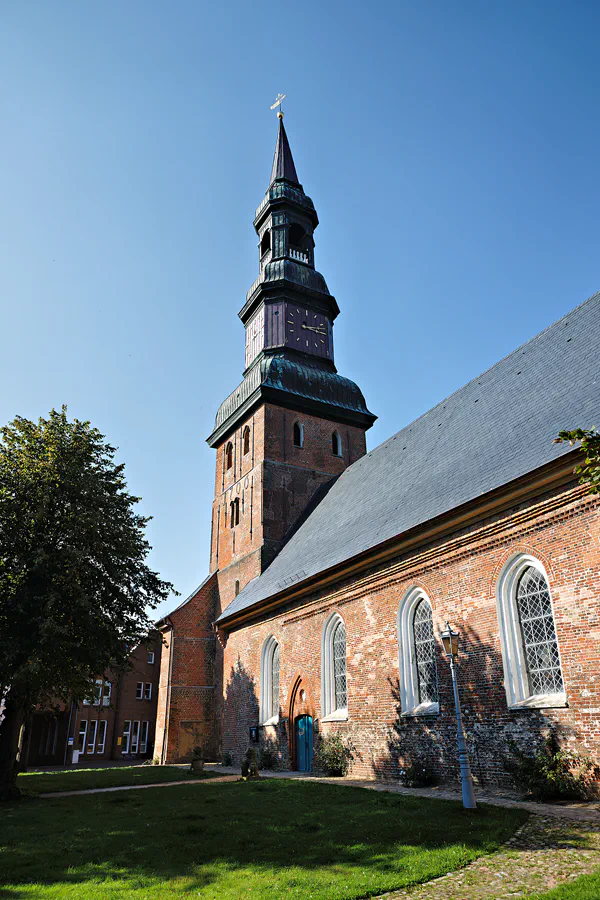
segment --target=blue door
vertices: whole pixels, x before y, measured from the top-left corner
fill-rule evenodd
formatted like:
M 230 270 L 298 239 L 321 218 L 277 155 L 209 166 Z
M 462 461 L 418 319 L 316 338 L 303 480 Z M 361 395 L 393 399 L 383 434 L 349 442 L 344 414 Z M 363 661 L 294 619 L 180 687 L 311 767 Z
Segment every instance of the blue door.
M 296 719 L 296 744 L 297 766 L 298 770 L 308 772 L 312 771 L 313 733 L 313 721 L 311 716 L 303 715 Z

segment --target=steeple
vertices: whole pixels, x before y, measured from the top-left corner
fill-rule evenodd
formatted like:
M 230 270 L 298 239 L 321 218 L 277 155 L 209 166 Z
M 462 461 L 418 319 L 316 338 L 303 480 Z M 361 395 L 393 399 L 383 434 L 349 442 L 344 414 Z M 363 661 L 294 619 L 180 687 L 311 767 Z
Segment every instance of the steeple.
M 284 179 L 294 184 L 300 185 L 298 179 L 289 143 L 283 122 L 283 113 L 279 112 L 279 128 L 272 169 L 271 175 L 270 184 L 279 179 Z
M 337 373 L 334 360 L 333 325 L 340 310 L 322 275 L 315 267 L 315 248 L 314 233 L 319 223 L 314 205 L 299 182 L 283 120 L 283 114 L 279 112 L 279 126 L 270 182 L 264 198 L 257 209 L 253 224 L 258 238 L 258 276 L 248 291 L 239 316 L 246 329 L 246 348 L 243 381 L 219 407 L 214 429 L 208 439 L 210 446 L 218 446 L 254 408 L 267 401 L 289 409 L 302 410 L 325 419 L 366 429 L 372 425 L 376 417 L 370 412 L 357 385 Z

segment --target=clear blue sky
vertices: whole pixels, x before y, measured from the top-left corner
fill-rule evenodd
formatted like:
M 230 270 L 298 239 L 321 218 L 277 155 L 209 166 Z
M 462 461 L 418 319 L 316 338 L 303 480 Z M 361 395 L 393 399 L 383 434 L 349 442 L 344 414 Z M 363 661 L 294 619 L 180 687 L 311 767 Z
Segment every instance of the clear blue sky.
M 0 147 L 0 293 L 2 308 L 0 420 L 39 416 L 66 402 L 73 416 L 88 418 L 118 447 L 133 491 L 143 497 L 143 512 L 151 515 L 152 564 L 186 596 L 207 574 L 214 459 L 206 443 L 218 404 L 240 382 L 245 334 L 236 315 L 258 270 L 253 214 L 267 187 L 277 123 L 269 107 L 278 91 L 287 92 L 286 124 L 300 179 L 320 214 L 315 258 L 342 310 L 335 328 L 337 369 L 358 382 L 378 420 L 368 437 L 374 446 L 600 288 L 598 151 L 600 140 L 598 44 L 600 3 L 577 0 L 435 0 L 362 3 L 306 0 L 302 3 L 121 0 L 20 0 L 0 8 L 0 112 L 4 135 Z

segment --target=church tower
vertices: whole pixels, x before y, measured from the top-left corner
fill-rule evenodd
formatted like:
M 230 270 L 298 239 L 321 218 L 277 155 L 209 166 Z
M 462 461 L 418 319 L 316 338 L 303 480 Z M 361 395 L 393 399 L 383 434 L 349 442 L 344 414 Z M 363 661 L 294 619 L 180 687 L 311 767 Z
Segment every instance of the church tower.
M 208 444 L 217 450 L 215 493 L 213 506 L 210 572 L 218 572 L 220 604 L 224 610 L 240 590 L 267 567 L 287 538 L 342 471 L 366 452 L 365 431 L 376 421 L 356 383 L 338 374 L 334 362 L 333 324 L 340 310 L 322 275 L 315 268 L 314 233 L 319 222 L 315 208 L 299 182 L 283 121 L 283 113 L 279 113 L 279 128 L 269 187 L 255 215 L 254 226 L 258 236 L 259 273 L 239 314 L 246 331 L 245 364 L 242 382 L 220 406 Z

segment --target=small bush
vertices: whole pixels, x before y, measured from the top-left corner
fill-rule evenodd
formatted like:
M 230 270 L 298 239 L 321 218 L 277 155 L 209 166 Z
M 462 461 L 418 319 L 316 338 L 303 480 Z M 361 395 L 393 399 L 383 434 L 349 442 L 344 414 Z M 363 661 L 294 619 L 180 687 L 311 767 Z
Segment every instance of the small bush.
M 233 759 L 232 755 L 228 750 L 222 754 L 222 765 L 229 767 L 233 766 Z
M 432 769 L 420 761 L 408 765 L 401 771 L 402 780 L 407 787 L 427 787 L 437 784 L 437 779 Z
M 526 755 L 515 743 L 510 744 L 512 756 L 504 761 L 504 766 L 519 788 L 525 791 L 528 796 L 535 800 L 544 801 L 570 799 L 580 800 L 591 799 L 597 795 L 600 769 L 588 758 L 561 748 L 555 735 L 550 735 L 534 756 Z
M 344 776 L 349 772 L 350 764 L 354 757 L 354 747 L 350 741 L 346 740 L 339 733 L 335 732 L 321 738 L 314 754 L 314 761 L 317 768 L 329 776 L 336 777 Z
M 262 770 L 273 770 L 278 768 L 278 759 L 276 753 L 269 747 L 264 747 L 260 750 L 258 766 Z
M 204 750 L 202 746 L 195 746 L 192 750 L 192 760 L 199 760 L 204 761 Z

